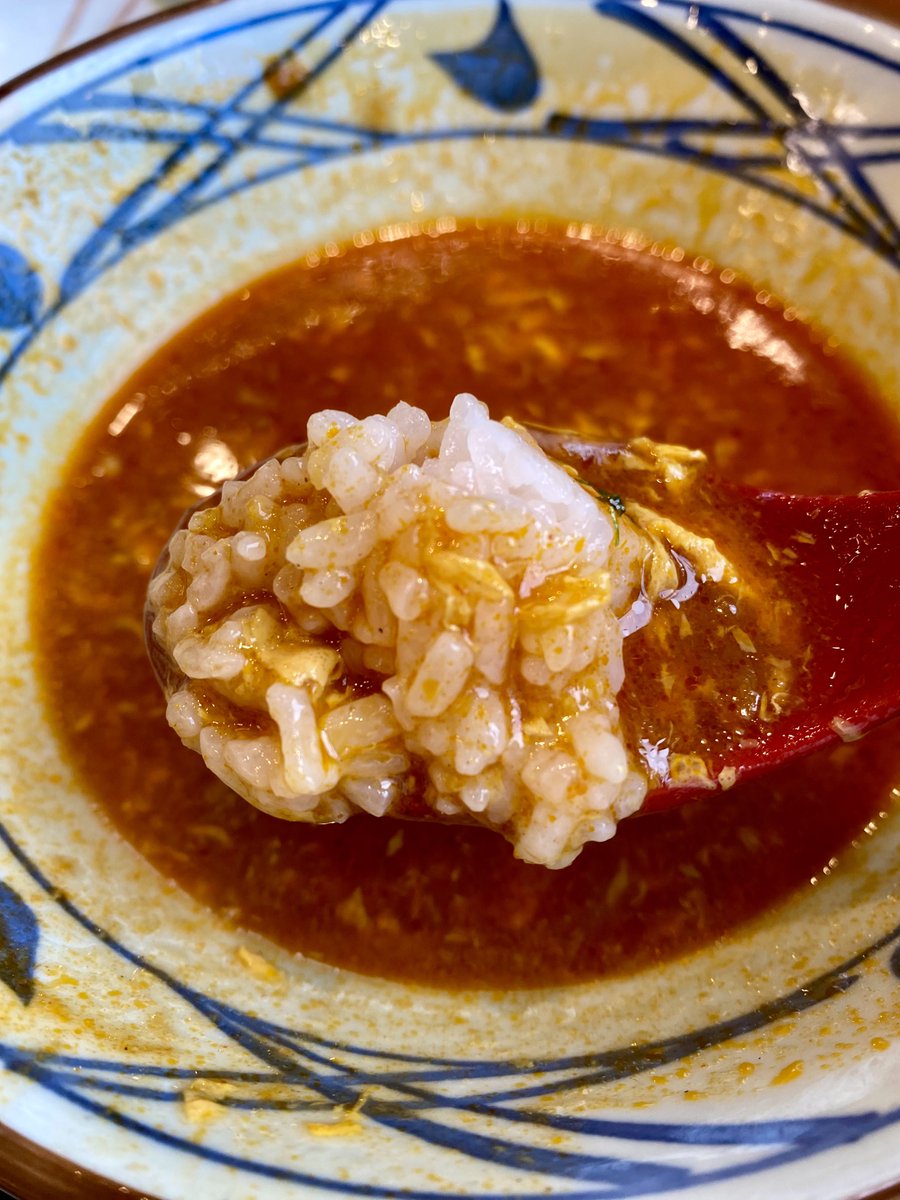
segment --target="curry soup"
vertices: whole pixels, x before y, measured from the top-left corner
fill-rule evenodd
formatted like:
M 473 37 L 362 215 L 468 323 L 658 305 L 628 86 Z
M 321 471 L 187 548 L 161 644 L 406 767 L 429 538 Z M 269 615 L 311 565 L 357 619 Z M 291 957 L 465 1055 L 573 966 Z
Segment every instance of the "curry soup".
M 890 730 L 820 755 L 768 779 L 670 813 L 625 823 L 611 843 L 589 845 L 573 866 L 555 873 L 514 860 L 508 845 L 489 832 L 356 817 L 344 825 L 316 828 L 267 817 L 227 790 L 170 731 L 143 644 L 142 608 L 150 570 L 182 511 L 239 469 L 304 436 L 306 417 L 323 408 L 346 408 L 359 415 L 385 410 L 402 398 L 442 417 L 454 393 L 470 389 L 500 416 L 573 427 L 613 441 L 639 435 L 703 448 L 719 472 L 757 486 L 815 492 L 891 487 L 900 458 L 900 425 L 839 347 L 778 303 L 704 260 L 691 261 L 678 250 L 628 249 L 608 237 L 569 237 L 562 228 L 474 227 L 386 243 L 368 236 L 336 254 L 316 255 L 245 288 L 186 329 L 136 374 L 88 429 L 49 508 L 34 575 L 33 611 L 47 703 L 57 736 L 92 796 L 118 829 L 163 873 L 229 919 L 303 954 L 363 972 L 445 986 L 538 986 L 628 971 L 704 945 L 808 882 L 876 816 L 900 770 L 900 751 Z M 733 714 L 760 689 L 741 680 L 730 641 L 727 680 L 699 674 L 676 679 L 679 705 L 709 697 Z M 652 669 L 646 638 L 626 641 L 626 679 L 639 676 L 660 737 L 667 737 L 672 687 Z

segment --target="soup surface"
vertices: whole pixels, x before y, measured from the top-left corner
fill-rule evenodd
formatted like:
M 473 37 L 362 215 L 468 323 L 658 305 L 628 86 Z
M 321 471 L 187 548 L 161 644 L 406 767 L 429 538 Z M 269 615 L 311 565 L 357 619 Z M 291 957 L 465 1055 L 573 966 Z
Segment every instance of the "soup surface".
M 304 436 L 306 417 L 320 408 L 343 408 L 362 416 L 405 399 L 442 417 L 454 393 L 468 389 L 489 403 L 493 415 L 574 427 L 614 440 L 640 435 L 703 448 L 718 471 L 757 486 L 813 492 L 893 487 L 900 458 L 900 425 L 839 347 L 730 273 L 671 250 L 626 248 L 604 236 L 569 236 L 564 229 L 497 226 L 383 242 L 367 235 L 336 255 L 314 256 L 243 289 L 184 331 L 137 373 L 89 428 L 50 507 L 36 564 L 33 609 L 47 702 L 57 734 L 91 794 L 116 826 L 160 871 L 231 920 L 307 955 L 364 972 L 446 986 L 537 986 L 626 971 L 696 948 L 759 913 L 828 866 L 879 810 L 900 770 L 900 752 L 891 729 L 794 766 L 772 778 L 660 816 L 626 822 L 612 842 L 590 845 L 572 867 L 556 873 L 514 860 L 508 844 L 489 832 L 356 817 L 343 826 L 309 827 L 268 818 L 228 791 L 172 733 L 144 651 L 142 611 L 148 574 L 182 511 L 239 469 Z M 639 638 L 625 656 L 640 664 Z

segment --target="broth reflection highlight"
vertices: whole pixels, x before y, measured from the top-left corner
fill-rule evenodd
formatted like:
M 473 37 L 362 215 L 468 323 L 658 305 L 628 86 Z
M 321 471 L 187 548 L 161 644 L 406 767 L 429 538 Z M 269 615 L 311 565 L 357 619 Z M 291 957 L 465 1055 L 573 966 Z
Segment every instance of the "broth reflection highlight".
M 236 470 L 302 437 L 309 413 L 327 407 L 382 412 L 401 399 L 435 410 L 462 388 L 481 394 L 496 415 L 579 428 L 612 440 L 640 435 L 702 447 L 716 470 L 755 485 L 812 492 L 891 486 L 900 457 L 899 427 L 865 379 L 825 338 L 732 276 L 672 252 L 629 250 L 604 237 L 569 239 L 562 230 L 523 231 L 493 227 L 370 245 L 298 264 L 247 288 L 192 325 L 139 371 L 89 429 L 50 508 L 35 571 L 34 612 L 47 700 L 58 735 L 92 794 L 124 835 L 165 874 L 232 919 L 303 953 L 361 971 L 444 985 L 536 986 L 626 971 L 700 945 L 766 908 L 817 872 L 876 814 L 900 768 L 890 731 L 794 767 L 767 783 L 665 815 L 626 823 L 611 844 L 589 846 L 575 865 L 555 874 L 515 861 L 504 843 L 484 831 L 416 826 L 358 817 L 344 825 L 312 829 L 266 817 L 226 790 L 172 735 L 143 649 L 141 614 L 148 574 L 180 511 Z

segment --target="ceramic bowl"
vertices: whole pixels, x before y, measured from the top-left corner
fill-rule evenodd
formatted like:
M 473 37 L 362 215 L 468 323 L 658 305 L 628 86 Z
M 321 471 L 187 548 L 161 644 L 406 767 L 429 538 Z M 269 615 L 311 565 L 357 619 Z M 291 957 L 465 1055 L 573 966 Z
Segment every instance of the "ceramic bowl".
M 533 4 L 530 0 L 220 0 L 144 24 L 29 77 L 0 97 L 0 326 L 3 682 L 0 694 L 0 1180 L 34 1193 L 276 1199 L 302 1195 L 452 1197 L 792 1196 L 827 1200 L 872 1194 L 900 1181 L 900 804 L 889 795 L 877 837 L 862 837 L 842 870 L 706 950 L 626 978 L 540 991 L 450 993 L 365 977 L 290 955 L 256 937 L 248 942 L 271 970 L 237 970 L 242 935 L 160 878 L 96 813 L 48 729 L 34 667 L 26 588 L 43 501 L 86 422 L 151 351 L 215 301 L 255 276 L 360 230 L 534 211 L 672 242 L 743 272 L 849 342 L 886 394 L 900 396 L 900 31 L 806 0 L 604 0 Z M 266 85 L 267 63 L 303 63 L 302 84 L 280 98 Z

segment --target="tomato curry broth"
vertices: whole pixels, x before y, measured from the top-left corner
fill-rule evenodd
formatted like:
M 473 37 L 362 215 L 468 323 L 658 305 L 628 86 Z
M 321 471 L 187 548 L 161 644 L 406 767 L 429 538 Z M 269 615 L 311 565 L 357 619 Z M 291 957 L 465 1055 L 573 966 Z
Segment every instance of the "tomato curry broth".
M 454 393 L 471 389 L 499 415 L 590 430 L 612 440 L 641 435 L 703 448 L 717 470 L 755 485 L 814 492 L 893 487 L 900 450 L 899 427 L 868 383 L 831 341 L 729 273 L 671 251 L 629 249 L 604 236 L 571 237 L 562 229 L 497 226 L 383 241 L 371 237 L 284 269 L 223 302 L 173 340 L 136 374 L 88 429 L 50 506 L 35 572 L 34 614 L 47 698 L 57 734 L 95 800 L 119 829 L 159 870 L 228 918 L 299 952 L 363 972 L 442 985 L 530 986 L 578 980 L 629 970 L 698 947 L 763 910 L 831 862 L 878 811 L 900 771 L 900 753 L 890 732 L 819 755 L 769 779 L 663 815 L 625 822 L 611 843 L 589 845 L 574 865 L 558 873 L 519 862 L 496 833 L 355 817 L 342 826 L 308 827 L 267 817 L 223 787 L 169 729 L 143 646 L 142 609 L 149 572 L 182 510 L 235 471 L 304 436 L 307 415 L 320 408 L 347 408 L 362 416 L 404 399 L 443 416 Z

